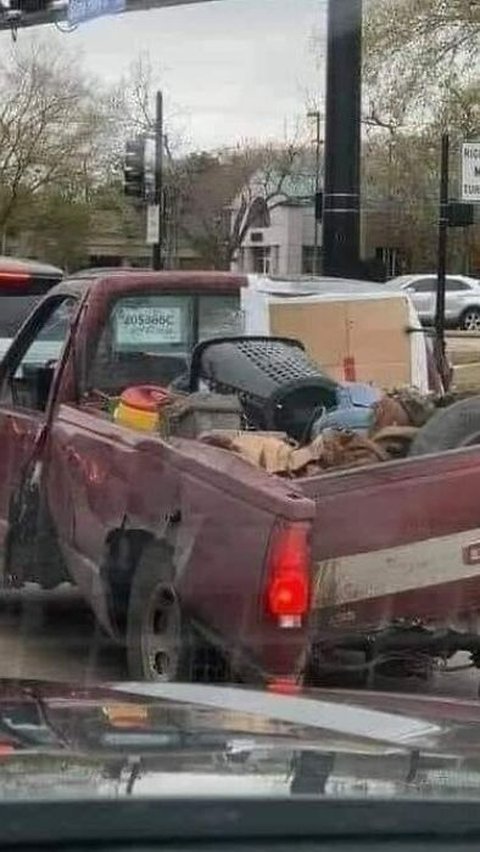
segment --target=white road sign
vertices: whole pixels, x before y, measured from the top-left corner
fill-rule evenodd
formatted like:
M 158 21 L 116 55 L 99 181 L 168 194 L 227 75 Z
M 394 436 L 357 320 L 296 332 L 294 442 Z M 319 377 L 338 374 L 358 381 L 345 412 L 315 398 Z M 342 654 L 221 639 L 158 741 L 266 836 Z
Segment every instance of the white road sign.
M 147 217 L 146 240 L 146 244 L 153 245 L 158 242 L 160 209 L 158 205 L 149 204 L 147 207 Z
M 468 142 L 462 144 L 462 174 L 461 201 L 469 203 L 480 203 L 480 142 Z

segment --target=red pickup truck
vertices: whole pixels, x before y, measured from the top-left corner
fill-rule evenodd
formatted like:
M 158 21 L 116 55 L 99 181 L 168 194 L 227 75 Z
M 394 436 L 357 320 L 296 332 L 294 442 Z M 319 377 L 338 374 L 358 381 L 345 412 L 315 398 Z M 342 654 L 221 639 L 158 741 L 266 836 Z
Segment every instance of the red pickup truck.
M 151 306 L 162 305 L 164 353 L 178 366 L 190 344 L 200 337 L 198 291 L 216 298 L 238 284 L 236 276 L 207 273 L 151 273 L 139 271 L 70 279 L 53 288 L 23 324 L 0 367 L 0 535 L 4 584 L 34 581 L 49 589 L 67 578 L 78 585 L 105 631 L 126 646 L 132 679 L 232 678 L 262 682 L 285 678 L 319 680 L 354 658 L 354 672 L 366 674 L 376 663 L 447 656 L 463 647 L 478 660 L 478 618 L 480 611 L 480 452 L 477 447 L 290 481 L 265 473 L 228 451 L 187 438 L 164 439 L 119 425 L 105 410 L 105 397 L 113 397 L 127 384 L 159 381 L 150 361 L 143 360 L 141 327 L 160 321 Z M 57 356 L 35 363 L 35 348 L 45 339 L 57 341 Z M 115 364 L 108 357 L 117 345 Z

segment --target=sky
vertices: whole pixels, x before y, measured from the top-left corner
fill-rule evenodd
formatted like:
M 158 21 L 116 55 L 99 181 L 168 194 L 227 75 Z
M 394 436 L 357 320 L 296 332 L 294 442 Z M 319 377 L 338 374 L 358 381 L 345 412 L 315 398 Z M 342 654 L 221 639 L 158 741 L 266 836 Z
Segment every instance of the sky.
M 283 139 L 292 135 L 312 101 L 321 106 L 324 69 L 319 57 L 325 22 L 325 0 L 211 0 L 206 2 L 106 17 L 82 24 L 76 31 L 59 36 L 68 44 L 82 52 L 86 68 L 109 83 L 118 80 L 141 55 L 148 55 L 164 92 L 166 120 L 171 133 L 193 150 L 230 146 L 245 139 L 254 140 Z M 20 30 L 19 39 L 35 37 L 33 31 Z M 320 50 L 313 47 L 315 33 L 319 34 Z

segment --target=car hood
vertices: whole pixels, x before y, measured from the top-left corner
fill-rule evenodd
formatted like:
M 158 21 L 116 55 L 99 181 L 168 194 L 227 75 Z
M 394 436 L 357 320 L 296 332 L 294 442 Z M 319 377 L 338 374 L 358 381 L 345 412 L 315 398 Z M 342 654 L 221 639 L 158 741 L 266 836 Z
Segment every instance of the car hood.
M 87 688 L 49 683 L 0 681 L 0 799 L 201 796 L 291 796 L 302 795 L 379 797 L 405 796 L 480 797 L 480 704 L 469 701 L 368 692 L 310 691 L 292 694 L 227 687 L 178 684 L 119 684 L 107 687 Z

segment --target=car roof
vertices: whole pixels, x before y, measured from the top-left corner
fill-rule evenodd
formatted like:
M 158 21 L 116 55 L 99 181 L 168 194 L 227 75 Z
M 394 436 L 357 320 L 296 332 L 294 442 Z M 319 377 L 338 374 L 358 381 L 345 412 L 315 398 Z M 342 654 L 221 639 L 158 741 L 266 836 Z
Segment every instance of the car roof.
M 420 273 L 398 276 L 386 282 L 386 286 L 402 286 L 412 282 L 427 278 L 437 278 L 437 272 L 427 272 L 425 273 Z M 446 276 L 446 280 L 457 279 L 473 284 L 480 285 L 480 280 L 468 275 L 453 273 L 448 273 Z
M 130 284 L 132 291 L 150 289 L 154 292 L 158 292 L 176 290 L 190 292 L 198 290 L 206 292 L 218 293 L 238 292 L 242 286 L 247 286 L 247 279 L 245 275 L 230 272 L 204 271 L 153 271 L 148 269 L 130 268 L 115 268 L 83 270 L 65 278 L 49 291 L 49 295 L 70 295 L 77 298 L 81 297 L 88 291 L 106 284 L 114 291 L 118 284 L 118 289 L 124 292 L 128 291 Z
M 35 260 L 25 259 L 2 255 L 0 255 L 0 271 L 24 272 L 34 275 L 60 277 L 64 275 L 62 269 L 46 263 Z
M 355 295 L 359 294 L 380 295 L 385 292 L 385 285 L 380 283 L 362 279 L 353 279 L 316 275 L 270 275 L 266 276 L 248 275 L 249 281 L 254 287 L 262 291 L 277 295 L 300 296 L 316 295 L 335 296 Z
M 138 267 L 93 267 L 79 270 L 67 277 L 70 278 L 80 279 L 87 278 L 92 278 L 100 276 L 104 276 L 113 274 L 138 272 L 139 271 L 150 271 L 137 268 Z
M 62 279 L 64 273 L 60 268 L 44 263 L 33 260 L 28 260 L 7 256 L 0 256 L 0 297 L 10 296 L 19 297 L 45 293 Z

